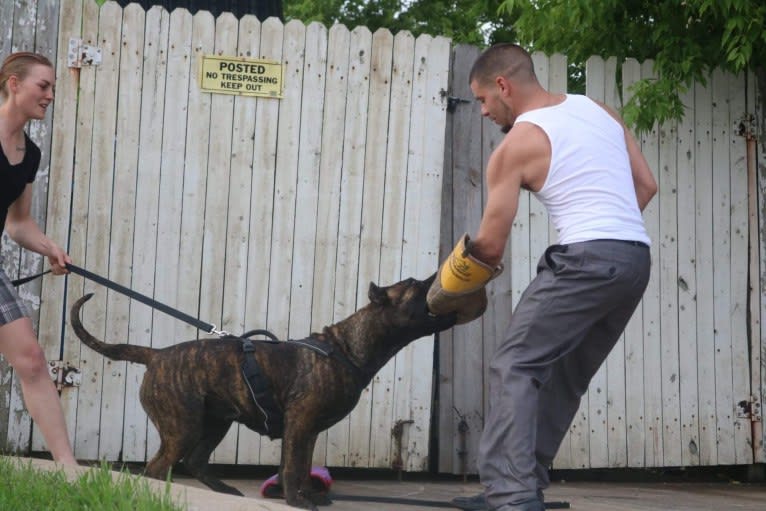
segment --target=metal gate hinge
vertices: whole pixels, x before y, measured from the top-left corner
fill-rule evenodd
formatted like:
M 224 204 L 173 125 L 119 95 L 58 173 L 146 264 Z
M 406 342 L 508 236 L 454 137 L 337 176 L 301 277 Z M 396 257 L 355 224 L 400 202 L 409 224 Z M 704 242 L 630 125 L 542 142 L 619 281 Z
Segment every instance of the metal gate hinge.
M 736 409 L 737 411 L 737 418 L 745 419 L 749 419 L 753 422 L 761 422 L 761 407 L 755 396 L 750 396 L 749 400 L 743 400 L 737 403 Z
M 49 373 L 56 386 L 59 391 L 64 387 L 79 387 L 81 383 L 81 373 L 79 369 L 71 365 L 60 360 L 51 360 L 49 363 Z
M 82 44 L 82 39 L 78 38 L 70 38 L 67 57 L 68 61 L 68 67 L 73 68 L 80 68 L 84 66 L 99 65 L 102 59 L 101 49 L 96 46 L 86 45 Z
M 749 139 L 755 139 L 757 135 L 757 126 L 755 118 L 752 114 L 747 114 L 734 122 L 734 132 L 739 136 Z

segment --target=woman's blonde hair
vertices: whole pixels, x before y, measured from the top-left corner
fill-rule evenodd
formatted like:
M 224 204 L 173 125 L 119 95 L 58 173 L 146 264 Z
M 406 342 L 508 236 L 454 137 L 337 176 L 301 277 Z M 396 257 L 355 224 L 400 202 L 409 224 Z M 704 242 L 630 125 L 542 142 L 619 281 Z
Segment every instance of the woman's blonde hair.
M 12 76 L 17 76 L 18 80 L 23 80 L 27 75 L 30 68 L 34 65 L 40 64 L 53 68 L 51 61 L 46 57 L 40 54 L 31 52 L 17 52 L 9 55 L 4 61 L 0 69 L 0 96 L 6 99 L 8 95 L 7 86 L 7 81 Z

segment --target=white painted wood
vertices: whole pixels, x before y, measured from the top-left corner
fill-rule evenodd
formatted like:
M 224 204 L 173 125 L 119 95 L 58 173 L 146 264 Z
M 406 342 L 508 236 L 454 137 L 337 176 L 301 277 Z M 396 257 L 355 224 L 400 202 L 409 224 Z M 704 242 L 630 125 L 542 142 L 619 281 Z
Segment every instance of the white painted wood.
M 118 142 L 114 148 L 114 170 L 113 187 L 120 192 L 114 194 L 111 203 L 112 213 L 111 232 L 109 245 L 108 278 L 127 286 L 131 283 L 136 201 L 136 170 L 138 155 L 145 16 L 145 10 L 136 4 L 124 8 L 121 31 L 121 45 L 116 103 L 117 111 L 115 131 Z M 122 449 L 124 428 L 116 426 L 124 424 L 124 407 L 127 363 L 105 359 L 103 372 L 104 376 L 101 400 L 101 436 L 98 452 L 99 459 L 119 459 Z M 122 294 L 109 292 L 107 296 L 107 306 L 105 339 L 109 342 L 125 342 L 128 337 L 130 299 Z M 104 14 L 111 15 L 105 7 Z
M 273 200 L 276 165 L 277 130 L 280 104 L 279 100 L 259 97 L 256 101 L 256 123 L 253 150 L 253 177 L 251 193 L 250 227 L 248 249 L 248 267 L 245 324 L 250 328 L 267 328 L 267 317 L 269 302 L 269 269 L 271 249 Z M 274 442 L 251 431 L 240 428 L 240 435 L 238 459 L 241 463 L 273 463 L 278 457 L 280 442 Z M 283 25 L 276 19 L 272 18 L 265 21 L 261 26 L 261 38 L 258 58 L 277 61 L 282 61 Z M 262 451 L 266 454 L 262 459 Z
M 316 246 L 314 252 L 314 284 L 312 290 L 311 331 L 320 331 L 325 326 L 332 322 L 334 305 L 332 298 L 335 293 L 335 275 L 340 209 L 341 179 L 343 156 L 343 145 L 335 135 L 343 132 L 346 112 L 346 100 L 348 92 L 349 52 L 350 33 L 344 25 L 336 24 L 329 29 L 326 68 L 325 72 L 324 111 L 322 126 L 321 155 L 319 165 L 319 198 L 316 217 Z M 313 462 L 316 466 L 325 464 L 327 448 L 327 432 L 322 432 L 318 437 L 314 452 Z
M 679 396 L 681 465 L 687 466 L 699 464 L 699 425 L 697 353 L 696 308 L 696 231 L 694 210 L 696 205 L 695 174 L 695 128 L 693 115 L 687 115 L 678 125 L 676 148 L 677 173 L 678 249 L 678 275 L 677 279 L 678 307 Z M 682 100 L 685 105 L 694 106 L 694 92 L 693 88 L 682 96 Z
M 370 61 L 369 98 L 367 109 L 366 139 L 360 235 L 360 252 L 356 296 L 357 309 L 368 303 L 369 282 L 385 285 L 393 282 L 380 282 L 381 251 L 384 208 L 383 207 L 387 181 L 386 170 L 387 140 L 392 64 L 393 36 L 389 30 L 380 29 L 373 34 Z M 363 390 L 358 403 L 350 417 L 349 455 L 348 464 L 352 466 L 364 466 L 369 463 L 372 420 L 372 391 L 377 378 Z M 389 367 L 383 374 L 393 369 Z
M 656 197 L 647 205 L 643 213 L 645 225 L 649 236 L 652 241 L 650 251 L 653 263 L 651 275 L 643 298 L 644 326 L 643 324 L 644 382 L 645 460 L 646 466 L 661 466 L 663 457 L 662 389 L 661 360 L 661 338 L 659 318 L 660 312 L 660 278 L 659 273 L 660 217 L 659 196 Z M 641 136 L 641 148 L 650 168 L 654 174 L 655 180 L 659 185 L 659 132 L 656 125 L 651 132 Z M 653 78 L 653 61 L 647 60 L 641 64 L 641 78 Z
M 634 467 L 645 467 L 644 447 L 645 433 L 644 410 L 644 371 L 643 338 L 643 303 L 640 303 L 626 326 L 625 335 L 625 397 L 627 405 L 625 413 L 626 431 L 626 446 L 627 466 Z M 627 59 L 622 68 L 623 84 L 623 105 L 632 97 L 632 85 L 641 78 L 641 66 L 635 59 Z
M 380 257 L 378 281 L 379 285 L 389 285 L 405 277 L 401 272 L 404 225 L 406 210 L 406 178 L 410 128 L 409 122 L 412 105 L 412 81 L 414 65 L 414 51 L 415 39 L 409 32 L 401 31 L 393 39 L 393 51 L 391 69 L 390 111 L 384 124 L 387 130 L 387 142 L 385 164 L 385 188 L 383 194 Z M 394 425 L 394 414 L 393 391 L 395 384 L 395 359 L 378 372 L 372 383 L 370 450 L 369 465 L 375 467 L 391 467 L 391 431 Z
M 191 40 L 193 20 L 191 14 L 186 9 L 176 9 L 170 14 L 169 43 L 167 59 L 166 87 L 174 92 L 165 96 L 159 183 L 159 205 L 157 223 L 157 247 L 154 272 L 154 298 L 168 306 L 181 308 L 185 312 L 194 314 L 196 310 L 189 310 L 182 306 L 179 298 L 191 293 L 197 293 L 196 289 L 186 289 L 184 285 L 187 269 L 178 265 L 182 255 L 179 251 L 183 203 L 184 159 L 186 147 L 186 125 L 188 106 L 188 94 L 191 71 Z M 163 313 L 154 312 L 152 319 L 152 347 L 163 348 L 184 340 L 178 336 L 178 321 Z M 159 438 L 155 428 L 150 426 L 147 438 L 147 453 L 154 454 L 159 447 Z
M 199 314 L 213 324 L 221 325 L 224 330 L 242 333 L 242 325 L 237 324 L 237 319 L 230 317 L 228 323 L 223 323 L 223 312 L 225 295 L 235 300 L 236 289 L 229 288 L 237 278 L 237 240 L 227 239 L 229 234 L 236 237 L 242 226 L 228 214 L 230 194 L 230 170 L 233 163 L 232 146 L 235 96 L 226 94 L 214 94 L 211 99 L 210 125 L 211 129 L 208 152 L 208 184 L 206 188 L 204 237 L 202 255 Z M 230 13 L 225 13 L 216 19 L 215 36 L 215 56 L 237 56 L 237 19 Z M 224 463 L 231 464 L 236 461 L 236 428 L 231 428 L 210 457 L 211 463 Z M 227 220 L 234 222 L 230 230 Z M 236 181 L 232 186 L 240 186 Z
M 415 43 L 415 61 L 428 63 L 427 71 L 419 73 L 417 67 L 413 79 L 413 112 L 410 130 L 410 156 L 408 167 L 407 204 L 416 209 L 412 218 L 409 210 L 405 223 L 405 243 L 402 267 L 402 276 L 416 275 L 422 278 L 430 275 L 438 267 L 439 228 L 441 205 L 441 180 L 444 160 L 443 135 L 446 123 L 447 98 L 444 93 L 448 85 L 448 67 L 450 55 L 449 39 L 420 35 Z M 432 393 L 432 365 L 434 348 L 433 336 L 418 340 L 403 349 L 396 358 L 396 381 L 404 383 L 408 374 L 411 387 L 401 383 L 394 392 L 395 420 L 411 420 L 409 427 L 405 426 L 402 441 L 402 467 L 406 470 L 422 471 L 427 469 L 429 428 Z M 416 102 L 418 97 L 422 98 L 422 105 Z M 417 181 L 413 172 L 418 171 Z M 422 107 L 422 115 L 417 111 Z
M 95 92 L 92 145 L 90 154 L 91 170 L 87 211 L 87 224 L 88 234 L 85 245 L 85 265 L 89 270 L 101 275 L 108 275 L 111 238 L 110 230 L 112 220 L 111 207 L 114 182 L 114 160 L 115 142 L 114 131 L 116 122 L 117 98 L 114 92 L 118 90 L 121 47 L 120 35 L 122 10 L 116 3 L 110 2 L 102 7 L 98 27 L 98 41 L 105 57 L 95 73 Z M 104 357 L 82 344 L 80 368 L 86 380 L 92 384 L 80 388 L 77 411 L 77 428 L 74 447 L 77 458 L 95 459 L 99 457 L 101 403 L 103 392 Z M 85 292 L 98 292 L 99 299 L 88 304 L 88 315 L 91 332 L 99 338 L 105 339 L 108 293 L 91 282 L 86 282 Z
M 588 466 L 595 467 L 604 467 L 608 465 L 607 406 L 607 364 L 602 364 L 592 379 L 587 392 L 583 397 L 581 404 L 580 411 L 585 412 L 587 402 L 588 426 Z M 612 98 L 607 98 L 606 89 L 606 82 L 611 80 L 614 75 L 615 62 L 612 58 L 608 63 L 599 57 L 589 57 L 586 63 L 586 94 L 594 99 L 607 103 L 613 103 Z
M 234 100 L 234 115 L 231 152 L 231 166 L 228 196 L 228 211 L 226 235 L 226 258 L 223 281 L 218 284 L 224 290 L 222 328 L 236 336 L 252 328 L 246 323 L 247 313 L 247 274 L 250 263 L 248 258 L 251 203 L 256 197 L 251 197 L 254 170 L 253 157 L 255 135 L 257 127 L 256 110 L 258 99 L 254 97 L 236 96 Z M 239 25 L 237 56 L 245 58 L 257 58 L 260 50 L 261 24 L 255 16 L 247 15 L 240 20 Z M 236 438 L 236 444 L 229 446 L 231 451 L 227 456 L 233 456 L 239 461 L 242 444 L 246 444 L 247 451 L 260 443 L 256 435 L 246 427 L 235 423 L 227 436 L 229 443 L 232 436 Z M 190 89 L 190 101 L 192 93 Z
M 731 363 L 731 297 L 730 292 L 731 268 L 728 261 L 731 251 L 731 225 L 729 216 L 731 205 L 730 162 L 729 146 L 731 125 L 728 105 L 726 99 L 728 95 L 728 78 L 721 70 L 715 70 L 712 77 L 712 86 L 714 99 L 712 120 L 713 146 L 713 275 L 715 362 L 715 381 L 718 464 L 735 464 L 733 420 L 734 408 L 732 400 L 733 392 L 733 379 Z
M 328 36 L 326 28 L 318 23 L 312 23 L 306 27 L 299 146 L 296 192 L 295 225 L 292 272 L 289 330 L 291 338 L 300 339 L 322 328 L 312 329 L 312 299 L 328 301 L 325 297 L 314 297 L 312 290 L 318 276 L 315 272 L 315 260 L 321 220 L 317 217 L 320 201 L 326 200 L 319 193 L 323 139 L 329 133 L 322 130 L 326 92 L 325 84 L 327 69 Z
M 657 197 L 659 204 L 660 237 L 655 239 L 659 249 L 659 258 L 656 268 L 660 281 L 660 297 L 661 363 L 659 367 L 662 393 L 662 419 L 663 463 L 669 466 L 681 465 L 680 408 L 678 361 L 678 247 L 677 172 L 675 148 L 677 144 L 677 123 L 667 123 L 660 127 L 658 181 L 659 191 Z
M 712 87 L 709 80 L 707 85 L 695 84 L 695 147 L 694 151 L 695 173 L 695 220 L 697 227 L 695 244 L 696 276 L 696 352 L 699 429 L 699 460 L 701 465 L 713 465 L 717 463 L 715 389 L 714 304 L 713 279 L 713 206 L 714 202 L 712 146 Z
M 626 435 L 626 417 L 625 340 L 624 335 L 622 335 L 608 356 L 605 364 L 607 373 L 606 398 L 606 430 L 608 458 L 606 466 L 611 467 L 622 467 L 627 466 L 627 453 L 625 441 Z M 615 57 L 611 57 L 605 62 L 604 103 L 618 112 L 621 106 L 620 99 L 615 78 L 618 64 Z
M 334 300 L 333 322 L 343 319 L 356 309 L 357 280 L 361 218 L 363 205 L 361 201 L 363 190 L 367 110 L 369 93 L 370 61 L 372 42 L 372 35 L 366 27 L 357 27 L 351 32 L 349 57 L 348 90 L 346 112 L 346 120 L 343 136 L 343 166 L 341 184 L 340 210 L 335 275 L 336 280 Z M 347 465 L 350 429 L 350 420 L 345 418 L 328 430 L 326 462 L 329 466 Z
M 284 69 L 285 85 L 283 97 L 280 101 L 276 156 L 276 168 L 274 194 L 271 261 L 268 272 L 275 277 L 269 279 L 268 329 L 280 338 L 287 339 L 291 333 L 289 329 L 291 293 L 291 277 L 294 254 L 294 235 L 296 203 L 297 197 L 296 191 L 301 109 L 301 97 L 303 86 L 304 59 L 306 27 L 298 21 L 291 21 L 285 25 L 282 58 Z M 266 459 L 262 445 L 261 464 L 267 459 L 278 460 L 278 453 L 274 452 Z M 307 315 L 308 310 L 300 312 Z
M 159 190 L 162 147 L 162 120 L 164 111 L 168 42 L 170 19 L 169 13 L 161 7 L 154 7 L 146 12 L 143 48 L 143 71 L 141 93 L 140 119 L 141 123 L 138 146 L 138 159 L 136 167 L 136 197 L 140 206 L 135 209 L 135 232 L 133 248 L 131 289 L 148 296 L 153 296 L 159 208 Z M 139 400 L 138 392 L 146 367 L 138 364 L 128 364 L 126 371 L 126 389 L 125 394 L 122 456 L 125 461 L 146 461 L 148 419 Z M 152 309 L 139 302 L 131 301 L 129 313 L 128 343 L 144 346 L 151 346 Z

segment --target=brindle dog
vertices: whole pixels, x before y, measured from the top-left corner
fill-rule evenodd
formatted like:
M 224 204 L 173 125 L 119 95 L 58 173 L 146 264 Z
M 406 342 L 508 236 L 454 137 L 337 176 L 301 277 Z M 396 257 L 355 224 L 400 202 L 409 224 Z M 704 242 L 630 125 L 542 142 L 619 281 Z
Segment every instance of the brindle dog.
M 315 510 L 317 504 L 329 504 L 328 498 L 313 491 L 310 476 L 311 461 L 317 435 L 349 414 L 376 372 L 401 349 L 414 340 L 452 327 L 456 320 L 455 314 L 435 316 L 428 312 L 426 295 L 435 275 L 424 281 L 408 279 L 387 287 L 370 284 L 368 295 L 370 303 L 345 319 L 309 336 L 309 342 L 342 352 L 346 363 L 323 355 L 296 342 L 256 342 L 255 358 L 273 391 L 275 401 L 285 416 L 279 477 L 288 505 Z M 241 369 L 244 356 L 241 340 L 236 338 L 193 340 L 162 349 L 123 344 L 106 344 L 85 331 L 80 319 L 80 308 L 93 294 L 81 298 L 71 307 L 71 323 L 78 337 L 91 348 L 109 358 L 147 365 L 140 391 L 141 404 L 157 429 L 161 440 L 160 448 L 145 468 L 146 475 L 163 480 L 175 463 L 182 460 L 192 475 L 215 491 L 241 495 L 238 491 L 207 472 L 209 456 L 235 421 L 266 435 L 263 413 L 254 401 Z

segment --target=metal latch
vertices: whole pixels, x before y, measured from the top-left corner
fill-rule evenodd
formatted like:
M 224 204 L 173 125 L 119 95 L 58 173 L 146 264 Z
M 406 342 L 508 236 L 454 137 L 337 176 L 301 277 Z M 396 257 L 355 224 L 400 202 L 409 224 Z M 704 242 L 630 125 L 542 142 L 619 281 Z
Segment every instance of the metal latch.
M 49 373 L 56 386 L 59 391 L 64 387 L 79 387 L 81 383 L 81 373 L 79 369 L 71 365 L 60 360 L 49 361 Z
M 102 59 L 101 49 L 96 46 L 86 45 L 82 44 L 82 39 L 78 38 L 70 38 L 68 50 L 68 67 L 73 68 L 80 68 L 84 66 L 99 65 Z
M 749 419 L 753 422 L 761 422 L 761 408 L 759 403 L 753 395 L 747 400 L 743 400 L 737 403 L 736 410 L 737 408 L 737 418 L 744 419 Z

